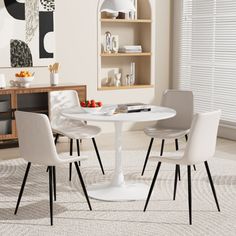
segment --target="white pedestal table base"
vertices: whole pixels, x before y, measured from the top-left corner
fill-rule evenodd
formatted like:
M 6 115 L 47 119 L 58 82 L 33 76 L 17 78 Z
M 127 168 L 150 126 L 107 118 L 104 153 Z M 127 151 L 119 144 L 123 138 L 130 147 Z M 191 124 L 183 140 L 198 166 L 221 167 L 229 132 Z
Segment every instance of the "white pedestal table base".
M 148 185 L 140 183 L 125 183 L 124 176 L 122 169 L 122 122 L 115 122 L 115 168 L 113 178 L 110 183 L 104 184 L 99 184 L 92 186 L 88 187 L 88 193 L 89 197 L 100 200 L 109 201 L 126 201 L 139 200 L 143 200 L 147 198 L 148 191 L 149 189 Z
M 114 186 L 109 183 L 105 184 L 96 184 L 89 187 L 87 189 L 89 197 L 93 198 L 94 199 L 106 201 L 127 201 L 142 200 L 146 200 L 149 189 L 149 186 L 145 184 L 139 183 L 131 183 L 127 182 L 129 183 L 124 184 L 121 186 Z

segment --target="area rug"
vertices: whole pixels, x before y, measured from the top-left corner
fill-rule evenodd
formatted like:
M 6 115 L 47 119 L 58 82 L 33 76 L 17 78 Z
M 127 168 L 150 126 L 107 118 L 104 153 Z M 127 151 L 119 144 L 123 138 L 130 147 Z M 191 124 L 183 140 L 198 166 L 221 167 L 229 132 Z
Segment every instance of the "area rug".
M 172 200 L 173 190 L 174 166 L 167 164 L 162 165 L 158 179 L 147 210 L 144 214 L 143 210 L 145 201 L 115 202 L 105 202 L 90 199 L 93 211 L 89 211 L 74 167 L 72 182 L 68 182 L 68 166 L 57 168 L 57 200 L 54 205 L 54 226 L 50 226 L 48 194 L 48 176 L 45 167 L 37 165 L 32 166 L 20 207 L 16 216 L 14 214 L 14 209 L 26 166 L 26 162 L 22 159 L 17 159 L 0 162 L 0 235 L 25 235 L 77 235 L 100 236 L 119 235 L 123 236 L 142 235 L 236 235 L 236 161 L 227 159 L 227 153 L 217 152 L 215 158 L 211 159 L 209 163 L 216 189 L 221 209 L 221 213 L 217 211 L 205 170 L 203 165 L 197 165 L 197 171 L 192 171 L 193 219 L 193 226 L 188 225 L 187 181 L 185 167 L 181 167 L 182 180 L 178 185 L 176 202 Z M 123 151 L 123 166 L 126 180 L 150 184 L 157 163 L 154 157 L 150 159 L 144 177 L 140 175 L 146 151 L 134 150 Z M 82 174 L 87 185 L 111 179 L 114 165 L 114 151 L 101 151 L 101 157 L 103 161 L 106 175 L 102 175 L 94 151 L 82 152 L 89 157 L 87 161 L 83 162 L 81 168 Z

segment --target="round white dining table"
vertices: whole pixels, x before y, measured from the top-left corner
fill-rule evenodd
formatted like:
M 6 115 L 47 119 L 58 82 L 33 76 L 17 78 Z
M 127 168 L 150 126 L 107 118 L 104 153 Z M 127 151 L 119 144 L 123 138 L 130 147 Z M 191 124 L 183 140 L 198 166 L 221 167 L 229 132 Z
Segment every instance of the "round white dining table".
M 147 112 L 125 113 L 121 113 L 110 115 L 103 114 L 102 109 L 100 113 L 96 114 L 85 113 L 81 108 L 77 107 L 67 109 L 62 111 L 62 115 L 70 119 L 75 120 L 91 121 L 100 122 L 110 122 L 114 123 L 115 127 L 115 165 L 114 172 L 112 180 L 108 183 L 101 183 L 92 185 L 87 188 L 89 196 L 94 199 L 108 201 L 123 201 L 142 200 L 146 199 L 149 190 L 149 186 L 143 183 L 139 183 L 125 182 L 124 176 L 122 168 L 122 124 L 125 122 L 141 122 L 156 121 L 170 118 L 175 116 L 176 114 L 175 110 L 165 107 L 155 106 L 151 106 L 151 111 Z

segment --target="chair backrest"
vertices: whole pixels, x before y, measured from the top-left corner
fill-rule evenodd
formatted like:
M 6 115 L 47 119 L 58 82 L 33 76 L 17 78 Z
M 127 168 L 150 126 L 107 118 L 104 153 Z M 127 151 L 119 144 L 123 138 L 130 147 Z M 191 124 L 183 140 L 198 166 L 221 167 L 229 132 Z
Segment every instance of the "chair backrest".
M 53 136 L 49 120 L 47 116 L 43 114 L 39 114 L 27 112 L 16 111 L 15 113 L 17 129 L 19 144 L 20 153 L 22 158 L 23 158 L 29 162 L 40 164 L 44 164 L 48 166 L 52 166 L 58 163 L 58 157 L 53 138 Z
M 61 110 L 64 109 L 73 107 L 77 106 L 81 106 L 80 105 L 79 99 L 77 91 L 73 90 L 64 90 L 62 91 L 53 91 L 48 93 L 48 95 L 49 117 L 51 124 L 52 128 L 55 129 L 62 126 L 70 126 L 70 119 L 66 118 L 61 115 Z M 81 121 L 81 126 L 84 125 L 83 121 L 82 123 Z
M 213 156 L 215 152 L 217 136 L 218 129 L 221 113 L 220 109 L 216 111 L 198 114 L 195 115 L 193 120 L 192 123 L 189 135 L 189 139 L 185 150 L 184 157 L 183 157 L 186 162 L 186 164 L 197 164 L 197 163 L 205 161 Z
M 176 112 L 176 116 L 172 118 L 164 120 L 158 122 L 158 127 L 177 129 L 183 129 L 185 130 L 190 128 L 193 117 L 194 104 L 193 103 L 193 94 L 191 91 L 177 90 L 166 90 L 163 95 L 161 104 L 162 106 L 171 108 L 175 110 Z

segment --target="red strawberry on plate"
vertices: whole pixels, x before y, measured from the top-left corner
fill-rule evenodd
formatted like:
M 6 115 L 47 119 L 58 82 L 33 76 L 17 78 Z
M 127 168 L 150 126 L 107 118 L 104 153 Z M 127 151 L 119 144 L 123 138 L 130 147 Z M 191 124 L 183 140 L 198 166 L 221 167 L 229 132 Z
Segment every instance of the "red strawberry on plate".
M 98 107 L 102 107 L 102 102 L 97 102 Z
M 92 104 L 91 103 L 90 101 L 86 101 L 86 107 L 88 107 Z
M 81 102 L 80 104 L 82 107 L 86 107 L 86 103 L 85 102 Z

